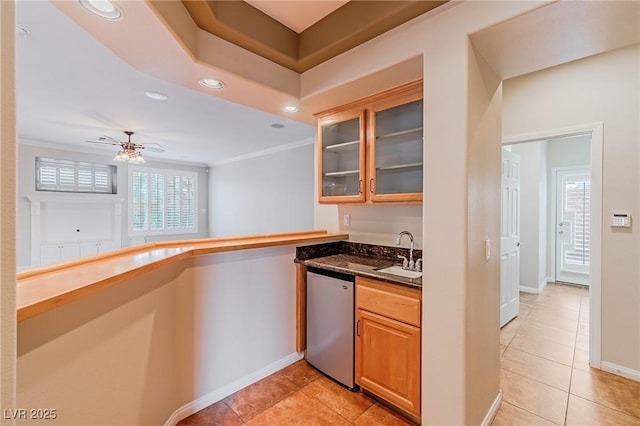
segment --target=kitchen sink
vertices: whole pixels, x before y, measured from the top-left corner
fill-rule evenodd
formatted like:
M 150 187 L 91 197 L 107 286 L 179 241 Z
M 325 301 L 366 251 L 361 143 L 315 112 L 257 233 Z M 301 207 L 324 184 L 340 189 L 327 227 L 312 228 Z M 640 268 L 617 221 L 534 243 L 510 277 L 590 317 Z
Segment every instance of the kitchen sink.
M 410 270 L 403 269 L 402 266 L 395 265 L 393 266 L 387 267 L 376 270 L 377 272 L 394 275 L 400 276 L 408 278 L 419 278 L 422 276 L 422 272 Z

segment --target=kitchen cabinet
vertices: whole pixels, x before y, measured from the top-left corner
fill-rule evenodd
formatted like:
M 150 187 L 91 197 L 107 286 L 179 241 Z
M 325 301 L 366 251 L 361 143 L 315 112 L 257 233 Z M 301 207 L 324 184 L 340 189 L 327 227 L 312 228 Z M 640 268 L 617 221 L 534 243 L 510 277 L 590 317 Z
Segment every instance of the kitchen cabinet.
M 318 191 L 320 203 L 413 203 L 422 201 L 423 143 L 423 122 L 422 81 L 417 81 L 316 115 L 318 119 Z
M 356 383 L 366 390 L 378 396 L 415 417 L 420 418 L 421 401 L 421 293 L 419 289 L 410 288 L 366 278 L 358 277 L 356 281 Z
M 92 242 L 84 243 L 80 245 L 80 254 L 82 257 L 86 256 L 95 255 L 109 251 L 114 250 L 115 246 L 112 242 L 104 241 L 99 242 Z
M 77 259 L 78 258 L 102 253 L 113 250 L 117 247 L 113 242 L 107 241 L 93 241 L 95 242 L 72 243 L 68 242 L 64 243 L 54 243 L 41 245 L 40 254 L 40 265 L 44 265 Z
M 41 253 L 40 264 L 43 265 L 76 259 L 76 258 L 80 257 L 80 249 L 78 244 L 50 244 L 41 246 Z

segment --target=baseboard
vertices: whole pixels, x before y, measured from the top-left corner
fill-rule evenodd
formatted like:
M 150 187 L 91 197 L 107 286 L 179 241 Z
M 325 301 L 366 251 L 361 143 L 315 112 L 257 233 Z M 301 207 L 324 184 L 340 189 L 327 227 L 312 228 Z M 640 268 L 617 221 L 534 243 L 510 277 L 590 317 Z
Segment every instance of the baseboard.
M 640 382 L 640 371 L 635 370 L 604 361 L 601 361 L 601 370 L 617 375 L 636 381 Z
M 539 291 L 539 293 L 542 293 L 545 288 L 546 288 L 547 284 L 550 280 L 549 277 L 545 277 L 541 283 L 540 283 L 538 287 Z
M 518 287 L 520 292 L 535 294 L 539 294 L 540 292 L 540 290 L 536 287 L 524 286 L 522 285 Z
M 543 291 L 546 286 L 549 279 L 548 277 L 545 277 L 542 282 L 538 285 L 538 287 L 525 286 L 521 285 L 519 287 L 519 291 L 527 293 L 535 294 L 539 294 Z
M 304 353 L 295 352 L 233 382 L 204 395 L 193 401 L 178 408 L 174 412 L 165 423 L 164 426 L 174 426 L 181 420 L 207 407 L 256 382 L 286 367 L 303 358 Z
M 502 400 L 503 396 L 503 390 L 499 389 L 498 393 L 492 404 L 489 409 L 484 418 L 480 426 L 490 426 L 493 421 L 501 405 Z

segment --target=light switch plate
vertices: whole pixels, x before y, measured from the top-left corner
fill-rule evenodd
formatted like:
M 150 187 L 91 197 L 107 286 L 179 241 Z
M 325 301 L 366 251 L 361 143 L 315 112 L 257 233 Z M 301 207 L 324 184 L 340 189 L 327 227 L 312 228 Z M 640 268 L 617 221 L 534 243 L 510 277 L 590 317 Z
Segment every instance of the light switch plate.
M 486 241 L 485 239 L 485 261 L 489 262 L 491 255 L 491 242 L 488 238 Z

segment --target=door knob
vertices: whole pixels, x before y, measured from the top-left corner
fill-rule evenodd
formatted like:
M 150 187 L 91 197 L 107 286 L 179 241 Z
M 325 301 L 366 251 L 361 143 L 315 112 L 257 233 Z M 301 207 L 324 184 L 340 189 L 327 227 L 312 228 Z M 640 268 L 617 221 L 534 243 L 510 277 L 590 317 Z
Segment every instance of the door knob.
M 520 242 L 517 242 L 516 246 L 517 244 L 517 247 L 520 247 Z
M 565 232 L 561 230 L 557 233 L 561 235 Z

